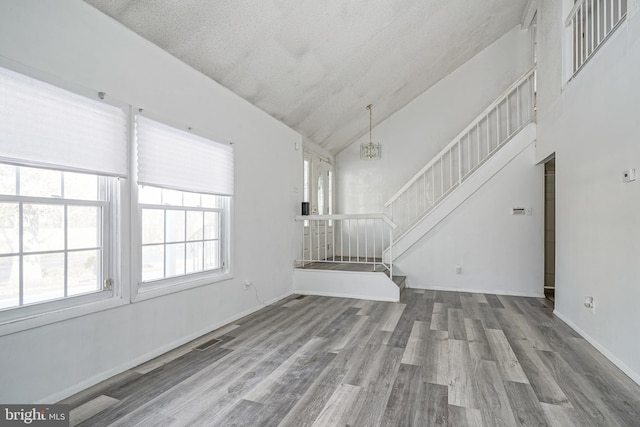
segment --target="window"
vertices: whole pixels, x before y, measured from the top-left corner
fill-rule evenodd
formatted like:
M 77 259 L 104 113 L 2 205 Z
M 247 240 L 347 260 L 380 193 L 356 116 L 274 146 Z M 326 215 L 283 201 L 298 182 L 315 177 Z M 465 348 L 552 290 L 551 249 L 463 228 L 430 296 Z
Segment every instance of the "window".
M 229 202 L 228 197 L 178 191 L 140 185 L 139 194 L 142 222 L 142 281 L 147 282 L 167 278 L 208 271 L 223 271 L 225 265 L 223 241 L 224 230 L 222 226 Z
M 0 200 L 0 322 L 36 318 L 28 316 L 50 313 L 113 296 L 119 285 L 116 275 L 118 264 L 114 256 L 119 243 L 116 233 L 119 190 L 116 178 L 127 176 L 127 117 L 124 110 L 100 99 L 97 93 L 92 94 L 93 98 L 79 95 L 0 67 Z
M 303 163 L 303 202 L 310 203 L 310 182 L 311 164 L 311 160 L 309 155 L 305 153 Z M 303 224 L 304 228 L 309 226 L 309 221 L 304 219 Z
M 111 178 L 53 170 L 14 166 L 3 164 L 0 168 L 0 241 L 0 309 L 12 308 L 84 294 L 103 291 L 103 278 L 109 277 L 109 269 L 107 240 L 109 223 Z
M 229 272 L 229 226 L 231 199 L 233 192 L 233 150 L 230 144 L 220 143 L 139 115 L 136 119 L 136 137 L 138 156 L 138 199 L 141 243 L 140 254 L 141 274 L 140 278 L 141 290 L 169 285 L 184 284 L 202 279 L 211 281 L 216 276 L 222 277 Z

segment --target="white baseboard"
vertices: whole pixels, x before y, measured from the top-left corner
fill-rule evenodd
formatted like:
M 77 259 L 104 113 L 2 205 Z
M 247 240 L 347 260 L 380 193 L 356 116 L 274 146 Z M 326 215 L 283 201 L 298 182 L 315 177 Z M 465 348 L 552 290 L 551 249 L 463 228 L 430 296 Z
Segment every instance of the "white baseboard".
M 49 404 L 57 402 L 110 378 L 151 360 L 165 353 L 181 346 L 189 342 L 257 311 L 271 304 L 281 300 L 293 294 L 291 290 L 284 294 L 267 301 L 265 305 L 261 304 L 239 313 L 208 327 L 147 353 L 94 376 L 75 385 L 53 394 L 35 403 L 39 404 Z
M 514 291 L 510 290 L 492 289 L 463 288 L 455 288 L 443 286 L 413 286 L 413 285 L 409 287 L 412 289 L 431 290 L 438 291 L 461 292 L 473 293 L 492 294 L 508 296 L 530 297 L 533 298 L 544 298 L 544 293 L 522 292 Z
M 581 336 L 622 371 L 630 378 L 640 386 L 640 374 L 634 371 L 603 346 L 596 340 L 580 328 L 566 316 L 554 309 L 553 313 Z
M 301 295 L 316 296 L 334 297 L 341 298 L 354 299 L 375 301 L 388 302 L 397 302 L 397 300 L 392 298 L 378 297 L 373 297 L 369 295 L 361 295 L 345 293 L 324 292 L 314 291 L 297 290 L 293 293 Z

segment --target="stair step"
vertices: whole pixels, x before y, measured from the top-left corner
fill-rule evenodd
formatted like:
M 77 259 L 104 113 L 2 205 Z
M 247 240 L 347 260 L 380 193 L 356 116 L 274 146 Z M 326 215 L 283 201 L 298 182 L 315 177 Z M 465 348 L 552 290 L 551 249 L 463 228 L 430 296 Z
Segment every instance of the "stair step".
M 406 280 L 406 276 L 403 276 L 395 275 L 392 280 L 399 288 L 401 290 L 405 288 Z

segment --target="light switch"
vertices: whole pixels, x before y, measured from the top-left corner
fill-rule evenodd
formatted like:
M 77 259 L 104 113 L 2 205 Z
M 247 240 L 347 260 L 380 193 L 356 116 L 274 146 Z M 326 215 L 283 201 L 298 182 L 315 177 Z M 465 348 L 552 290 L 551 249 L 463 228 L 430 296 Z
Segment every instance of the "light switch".
M 630 170 L 623 171 L 623 182 L 627 183 L 635 181 L 637 178 L 637 173 L 636 169 L 628 169 Z

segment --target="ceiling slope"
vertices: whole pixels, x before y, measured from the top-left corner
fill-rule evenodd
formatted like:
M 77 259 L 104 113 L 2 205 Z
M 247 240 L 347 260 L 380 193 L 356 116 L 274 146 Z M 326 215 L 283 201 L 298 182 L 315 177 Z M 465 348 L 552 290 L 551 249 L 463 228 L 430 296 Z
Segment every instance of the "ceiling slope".
M 84 0 L 194 68 L 200 71 L 295 130 L 334 153 L 338 152 L 368 131 L 369 119 L 365 106 L 372 103 L 374 124 L 381 122 L 521 22 L 527 0 L 220 0 Z

